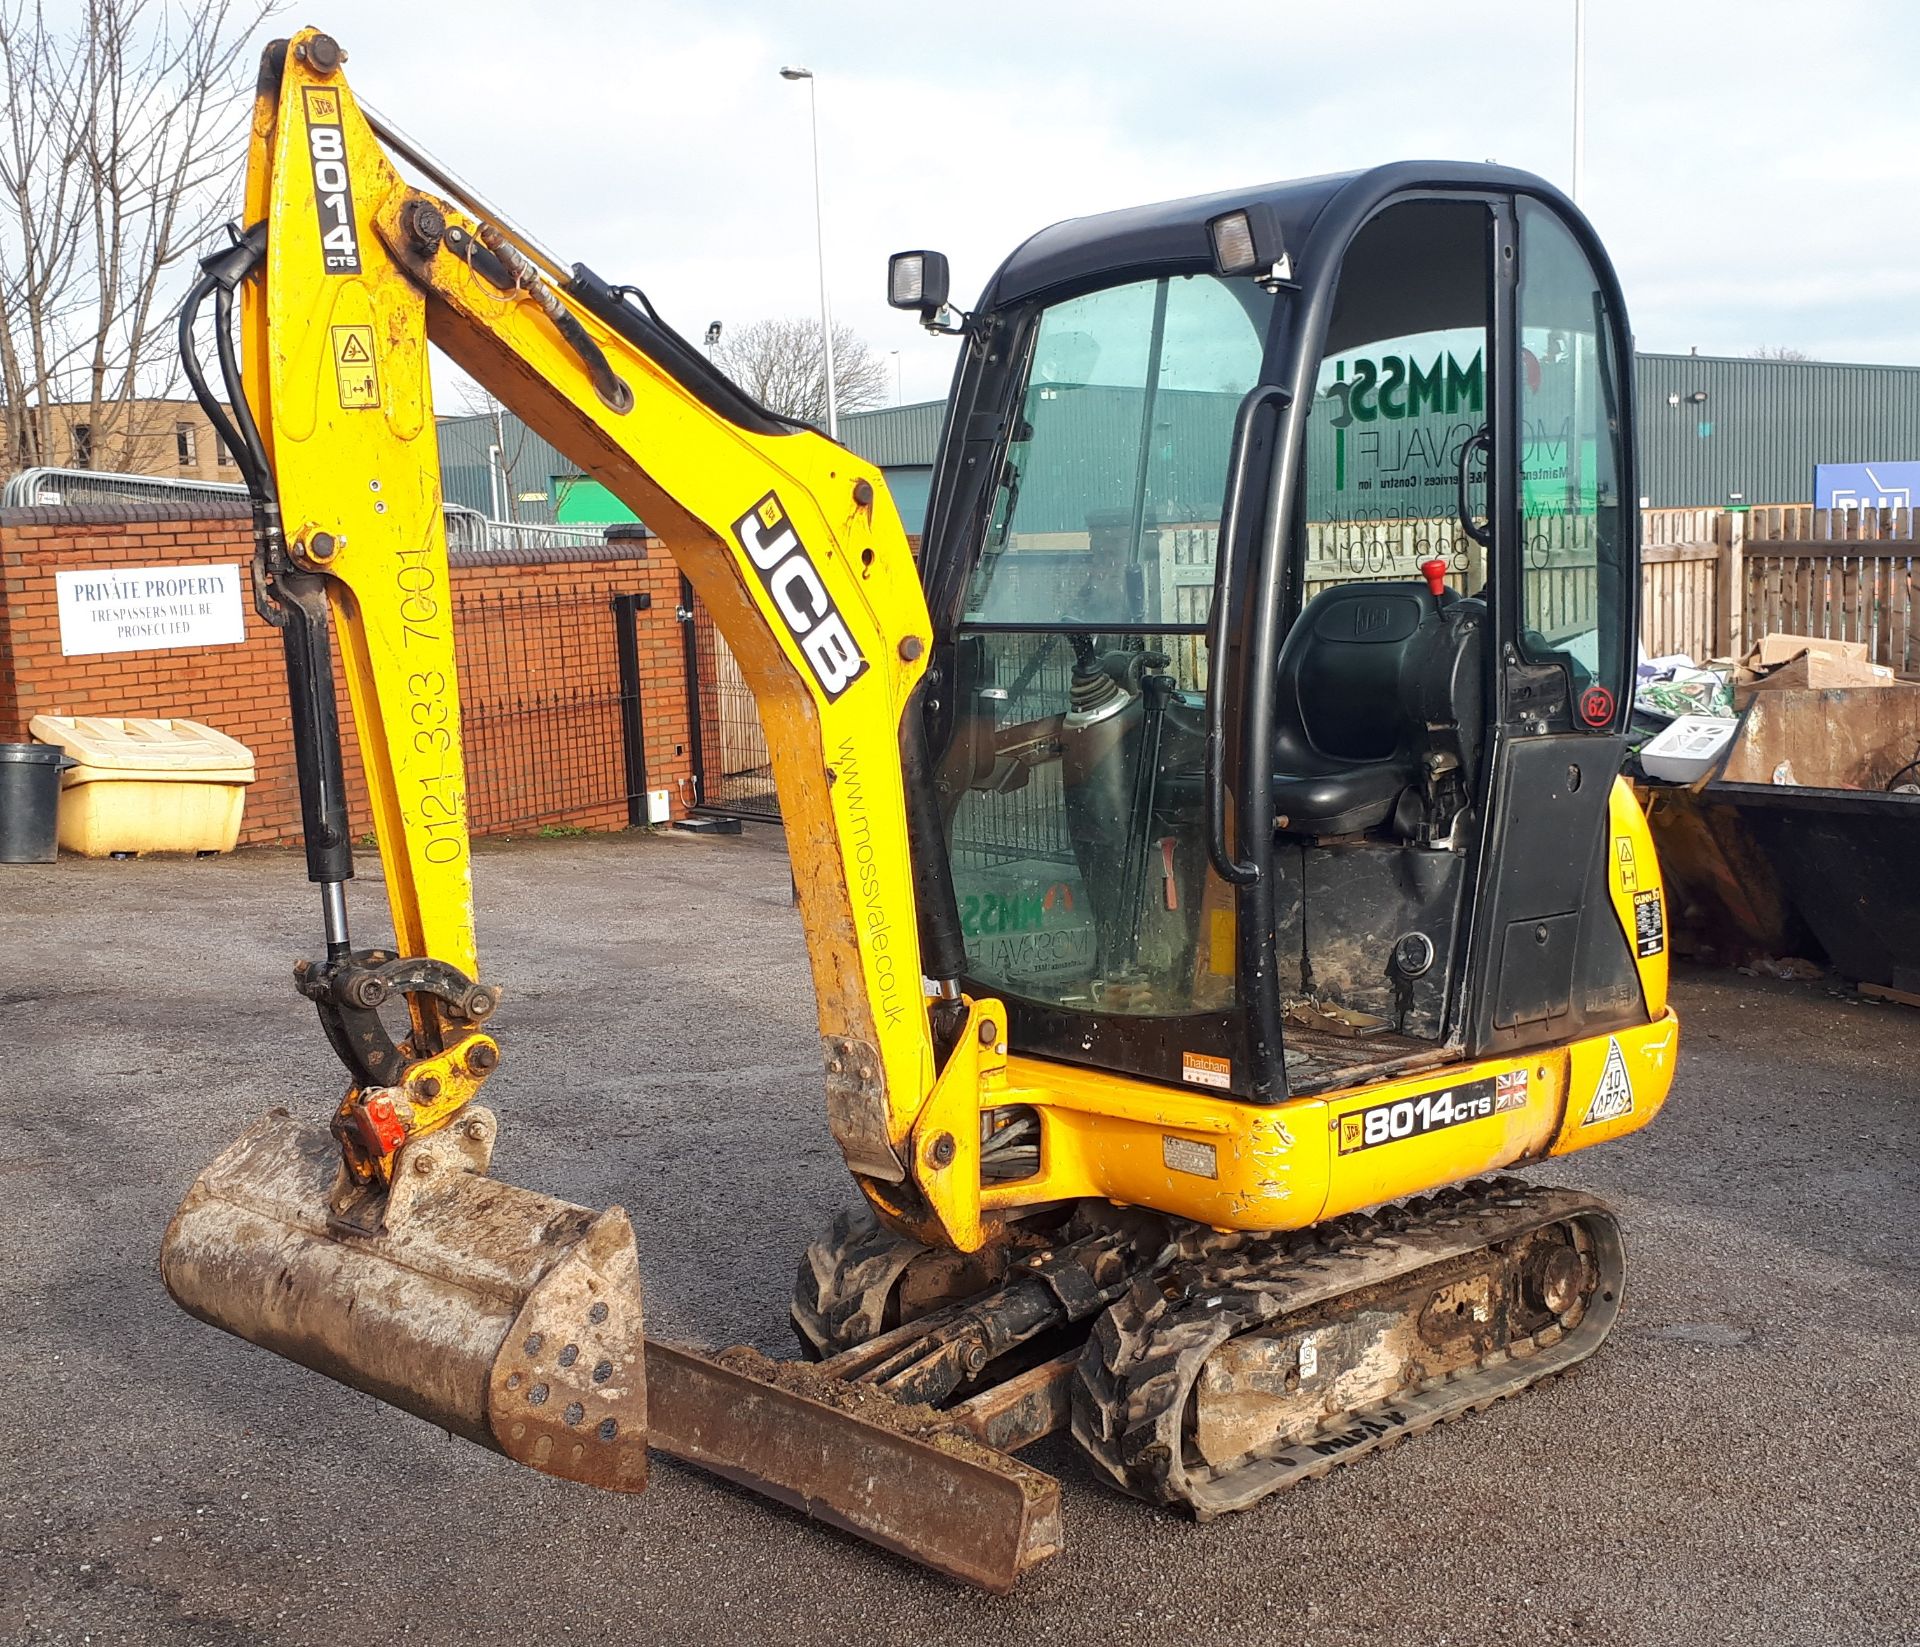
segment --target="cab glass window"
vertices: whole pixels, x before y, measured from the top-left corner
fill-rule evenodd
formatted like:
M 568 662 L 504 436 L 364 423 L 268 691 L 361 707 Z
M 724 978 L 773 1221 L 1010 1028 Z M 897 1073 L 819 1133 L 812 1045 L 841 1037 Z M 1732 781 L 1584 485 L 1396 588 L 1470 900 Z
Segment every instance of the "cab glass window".
M 939 771 L 954 879 L 973 984 L 1011 998 L 1078 1015 L 1166 1016 L 1230 1011 L 1236 963 L 1231 891 L 1212 874 L 1204 845 L 1202 792 L 1207 664 L 1204 640 L 1234 422 L 1241 400 L 1259 382 L 1275 299 L 1252 282 L 1199 274 L 1138 281 L 1059 301 L 1034 321 L 994 509 L 956 638 L 954 735 Z M 1096 1038 L 1078 1028 L 1059 1054 L 1099 1062 Z M 1184 1045 L 1213 1050 L 1195 1031 Z
M 1274 298 L 1249 280 L 1221 281 L 1208 273 L 1129 283 L 1076 297 L 1045 309 L 1037 323 L 984 550 L 970 587 L 965 622 L 1098 628 L 1110 625 L 1205 624 L 1212 585 L 1211 541 L 1197 554 L 1195 534 L 1217 530 L 1235 413 L 1242 398 L 1258 381 Z
M 1418 581 L 1424 560 L 1445 559 L 1456 591 L 1478 594 L 1487 582 L 1486 550 L 1459 524 L 1462 502 L 1475 517 L 1484 514 L 1485 476 L 1475 443 L 1489 418 L 1489 214 L 1483 203 L 1417 199 L 1389 206 L 1358 233 L 1344 260 L 1309 422 L 1303 470 L 1306 528 L 1300 597 L 1303 604 L 1329 588 L 1359 580 Z M 1469 458 L 1465 499 L 1460 476 L 1463 453 Z M 1421 271 L 1417 281 L 1400 277 L 1410 267 Z
M 1522 646 L 1535 661 L 1562 663 L 1571 675 L 1577 719 L 1589 726 L 1611 725 L 1624 690 L 1627 585 L 1623 573 L 1632 521 L 1621 493 L 1622 458 L 1621 373 L 1603 293 L 1585 254 L 1557 214 L 1524 198 L 1518 205 L 1520 265 L 1518 311 L 1521 339 Z

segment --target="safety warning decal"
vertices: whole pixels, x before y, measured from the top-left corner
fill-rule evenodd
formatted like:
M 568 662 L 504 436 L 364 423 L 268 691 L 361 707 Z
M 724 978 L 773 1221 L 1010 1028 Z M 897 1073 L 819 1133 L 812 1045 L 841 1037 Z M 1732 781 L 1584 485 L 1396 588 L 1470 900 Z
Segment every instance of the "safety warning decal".
M 1185 1082 L 1227 1091 L 1231 1085 L 1231 1065 L 1229 1059 L 1190 1051 L 1182 1054 L 1182 1077 Z
M 1664 918 L 1661 895 L 1657 889 L 1649 889 L 1634 893 L 1634 917 L 1636 952 L 1640 958 L 1649 958 L 1663 953 L 1665 947 Z
M 1634 1108 L 1633 1090 L 1622 1050 L 1617 1039 L 1610 1036 L 1606 1062 L 1599 1082 L 1581 1123 L 1582 1127 L 1591 1127 L 1620 1119 L 1632 1113 Z
M 1497 1078 L 1487 1078 L 1437 1092 L 1370 1106 L 1338 1117 L 1338 1152 L 1343 1155 L 1421 1135 L 1490 1116 L 1498 1112 Z
M 336 372 L 339 403 L 343 409 L 377 408 L 380 404 L 378 374 L 373 352 L 375 335 L 372 325 L 334 325 L 330 330 L 333 356 Z

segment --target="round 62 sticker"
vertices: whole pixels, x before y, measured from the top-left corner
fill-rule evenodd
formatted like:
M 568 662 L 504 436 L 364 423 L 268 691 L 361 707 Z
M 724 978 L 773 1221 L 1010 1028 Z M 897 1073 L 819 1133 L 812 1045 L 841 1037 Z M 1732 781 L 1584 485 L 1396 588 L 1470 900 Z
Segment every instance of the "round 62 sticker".
M 1596 684 L 1589 687 L 1581 696 L 1579 706 L 1582 718 L 1589 726 L 1602 726 L 1610 723 L 1614 716 L 1615 702 L 1612 692 L 1605 686 Z

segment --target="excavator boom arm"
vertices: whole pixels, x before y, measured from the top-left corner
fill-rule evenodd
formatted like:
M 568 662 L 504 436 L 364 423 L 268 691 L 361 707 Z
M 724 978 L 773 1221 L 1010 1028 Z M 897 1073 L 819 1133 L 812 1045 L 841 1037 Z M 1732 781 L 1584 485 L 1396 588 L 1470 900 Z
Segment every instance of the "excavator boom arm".
M 923 959 L 908 818 L 917 716 L 908 709 L 928 663 L 930 624 L 905 532 L 878 470 L 820 435 L 765 414 L 666 328 L 637 295 L 556 263 L 473 202 L 457 203 L 412 187 L 345 83 L 332 42 L 302 34 L 260 86 L 246 197 L 264 229 L 264 266 L 242 286 L 247 389 L 272 472 L 284 538 L 279 583 L 290 606 L 324 588 L 351 703 L 400 952 L 474 975 L 469 851 L 453 629 L 426 344 L 430 341 L 636 512 L 667 544 L 728 643 L 755 693 L 783 802 L 796 879 L 816 987 L 830 1123 L 853 1171 L 877 1185 L 909 1179 L 912 1133 L 936 1081 L 938 1015 L 958 1028 L 957 939 L 945 951 L 946 986 L 930 1017 L 921 977 L 944 969 Z M 470 1097 L 436 1067 L 441 1101 L 414 1107 L 430 1128 Z M 946 1235 L 976 1245 L 977 1208 Z M 295 693 L 327 688 L 316 666 Z

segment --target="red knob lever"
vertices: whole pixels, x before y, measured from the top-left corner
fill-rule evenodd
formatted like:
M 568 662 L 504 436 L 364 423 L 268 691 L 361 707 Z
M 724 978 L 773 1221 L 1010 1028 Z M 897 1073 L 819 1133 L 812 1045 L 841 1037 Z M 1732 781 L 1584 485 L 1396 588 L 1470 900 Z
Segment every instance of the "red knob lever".
M 1432 594 L 1437 598 L 1445 592 L 1448 563 L 1442 558 L 1433 558 L 1419 563 L 1419 571 L 1426 580 Z

